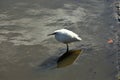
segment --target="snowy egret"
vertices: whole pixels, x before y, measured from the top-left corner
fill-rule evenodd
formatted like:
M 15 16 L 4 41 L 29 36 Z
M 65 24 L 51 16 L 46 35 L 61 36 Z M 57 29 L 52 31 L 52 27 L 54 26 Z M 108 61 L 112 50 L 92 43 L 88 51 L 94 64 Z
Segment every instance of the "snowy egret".
M 68 52 L 69 48 L 68 44 L 72 42 L 79 41 L 83 40 L 75 33 L 69 30 L 65 29 L 59 29 L 61 30 L 57 30 L 50 34 L 48 34 L 48 36 L 51 35 L 55 35 L 56 40 L 58 40 L 58 41 L 63 43 L 66 44 L 67 48 L 67 52 Z

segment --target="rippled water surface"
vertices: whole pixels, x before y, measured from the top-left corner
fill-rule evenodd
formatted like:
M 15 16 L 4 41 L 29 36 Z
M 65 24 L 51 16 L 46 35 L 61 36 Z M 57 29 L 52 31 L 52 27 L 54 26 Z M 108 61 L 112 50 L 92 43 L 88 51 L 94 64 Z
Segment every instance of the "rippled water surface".
M 108 39 L 114 39 L 114 32 L 115 22 L 113 16 L 114 16 L 112 6 L 112 0 L 1 0 L 0 3 L 0 80 L 115 80 L 116 71 L 115 60 L 115 53 L 113 44 L 107 44 Z M 60 28 L 65 28 L 73 31 L 79 35 L 83 39 L 81 42 L 71 43 L 70 45 L 70 49 L 82 49 L 84 54 L 81 54 L 74 64 L 71 65 L 64 68 L 60 68 L 50 69 L 52 63 L 56 63 L 55 59 L 66 51 L 66 47 L 64 44 L 57 42 L 53 37 L 49 37 L 46 35 L 57 29 L 62 29 Z M 42 64 L 46 64 L 47 69 L 39 67 Z

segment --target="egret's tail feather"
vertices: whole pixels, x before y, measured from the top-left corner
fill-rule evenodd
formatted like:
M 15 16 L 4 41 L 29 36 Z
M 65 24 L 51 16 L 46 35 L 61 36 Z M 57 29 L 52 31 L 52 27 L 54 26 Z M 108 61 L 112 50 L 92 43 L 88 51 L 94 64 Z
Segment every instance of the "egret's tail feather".
M 83 39 L 79 37 L 77 39 L 80 41 Z

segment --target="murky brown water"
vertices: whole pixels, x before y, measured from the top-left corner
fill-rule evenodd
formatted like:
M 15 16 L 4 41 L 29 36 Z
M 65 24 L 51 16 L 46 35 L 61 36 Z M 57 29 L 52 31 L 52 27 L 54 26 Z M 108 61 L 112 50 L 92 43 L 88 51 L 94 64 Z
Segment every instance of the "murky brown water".
M 115 56 L 116 51 L 114 49 L 114 44 L 107 44 L 108 39 L 115 39 L 114 32 L 116 25 L 113 12 L 112 5 L 112 0 L 1 0 L 0 3 L 0 80 L 115 80 L 116 70 Z M 70 49 L 80 49 L 84 50 L 84 51 L 74 64 L 71 65 L 64 68 L 56 69 L 49 69 L 55 61 L 55 59 L 66 51 L 65 45 L 56 41 L 53 37 L 49 37 L 46 35 L 57 29 L 61 29 L 62 28 L 66 28 L 73 31 L 81 36 L 83 41 L 70 44 Z M 41 69 L 40 64 L 47 64 L 44 69 Z M 51 64 L 48 64 L 50 60 Z

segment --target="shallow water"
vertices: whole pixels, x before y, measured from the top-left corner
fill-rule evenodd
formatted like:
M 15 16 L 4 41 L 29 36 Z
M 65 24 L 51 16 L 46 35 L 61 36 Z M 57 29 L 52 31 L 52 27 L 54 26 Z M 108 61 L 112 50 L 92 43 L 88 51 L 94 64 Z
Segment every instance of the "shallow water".
M 116 27 L 112 5 L 112 0 L 76 0 L 40 0 L 6 0 L 2 0 L 0 3 L 0 79 L 3 80 L 59 80 L 115 80 L 116 71 L 115 56 L 116 51 L 114 49 L 114 44 L 107 44 L 108 39 L 115 39 L 114 32 L 114 28 Z M 81 42 L 71 43 L 70 46 L 71 49 L 80 49 L 84 50 L 83 54 L 79 57 L 75 63 L 71 65 L 64 68 L 56 69 L 39 69 L 39 67 L 43 62 L 47 63 L 46 60 L 52 61 L 52 57 L 56 58 L 61 54 L 65 53 L 66 48 L 64 44 L 57 42 L 53 37 L 49 37 L 46 35 L 57 29 L 62 29 L 60 28 L 65 28 L 73 31 L 79 35 L 83 39 Z

